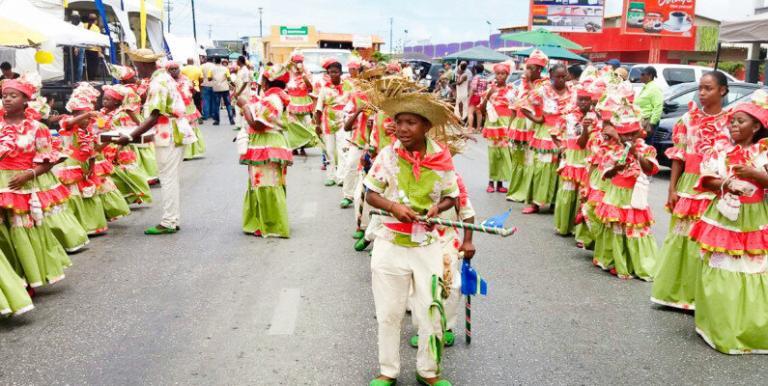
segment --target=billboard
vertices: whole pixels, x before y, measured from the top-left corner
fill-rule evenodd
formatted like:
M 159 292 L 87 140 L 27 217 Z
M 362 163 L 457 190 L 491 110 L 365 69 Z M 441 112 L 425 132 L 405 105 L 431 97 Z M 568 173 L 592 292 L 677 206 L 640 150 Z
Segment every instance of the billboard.
M 530 7 L 529 28 L 534 29 L 543 28 L 552 32 L 570 32 L 597 33 L 602 32 L 605 6 L 605 0 L 531 0 Z
M 303 42 L 305 43 L 309 41 L 309 27 L 307 26 L 294 27 L 286 26 L 280 26 L 279 28 L 280 42 Z
M 695 12 L 695 0 L 624 0 L 624 6 L 622 16 L 622 24 L 623 32 L 629 34 L 676 36 L 692 37 L 695 32 L 694 24 Z

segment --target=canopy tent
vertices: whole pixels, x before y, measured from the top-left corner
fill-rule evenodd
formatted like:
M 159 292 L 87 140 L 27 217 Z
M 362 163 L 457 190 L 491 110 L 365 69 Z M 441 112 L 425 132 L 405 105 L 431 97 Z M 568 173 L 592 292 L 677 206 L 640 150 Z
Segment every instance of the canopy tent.
M 61 10 L 60 18 L 33 5 L 27 0 L 0 0 L 0 14 L 9 19 L 29 28 L 35 29 L 57 45 L 78 46 L 109 46 L 109 40 L 105 35 L 99 34 L 73 25 L 64 21 L 63 8 Z
M 571 61 L 588 62 L 589 60 L 576 54 L 561 47 L 547 46 L 540 46 L 538 47 L 533 47 L 523 50 L 514 53 L 514 55 L 523 56 L 529 56 L 535 49 L 539 49 L 551 59 L 559 59 Z
M 159 53 L 165 51 L 164 39 L 162 25 L 162 10 L 156 7 L 153 1 L 145 0 L 145 7 L 147 14 L 147 48 L 150 48 Z M 140 39 L 140 22 L 139 18 L 140 12 L 140 0 L 122 0 L 125 12 L 128 14 L 129 21 L 137 40 Z M 138 41 L 138 46 L 142 43 Z
M 172 59 L 183 64 L 187 62 L 187 59 L 192 58 L 196 64 L 199 64 L 199 59 L 200 55 L 205 55 L 205 53 L 195 41 L 194 37 L 187 37 L 177 36 L 166 32 L 165 36 L 166 42 L 170 51 Z
M 469 49 L 462 51 L 443 57 L 443 61 L 456 61 L 465 60 L 483 62 L 502 62 L 510 59 L 509 57 L 496 51 L 484 46 L 476 46 Z
M 582 46 L 557 34 L 542 28 L 539 28 L 531 31 L 526 31 L 501 35 L 501 40 L 510 40 L 529 44 L 535 46 L 557 46 L 580 51 L 584 49 Z
M 751 16 L 744 19 L 732 21 L 723 21 L 720 26 L 719 41 L 727 43 L 755 43 L 768 42 L 768 13 Z
M 38 45 L 47 40 L 47 38 L 36 30 L 27 27 L 4 17 L 0 16 L 0 46 L 9 47 L 15 47 L 20 48 L 34 46 Z

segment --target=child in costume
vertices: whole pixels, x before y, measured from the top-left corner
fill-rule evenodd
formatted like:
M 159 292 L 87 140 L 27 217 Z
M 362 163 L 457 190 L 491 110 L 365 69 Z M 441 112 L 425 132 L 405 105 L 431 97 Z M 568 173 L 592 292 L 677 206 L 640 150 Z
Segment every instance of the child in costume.
M 608 147 L 601 168 L 604 178 L 610 180 L 601 203 L 595 209 L 596 216 L 603 223 L 603 229 L 597 239 L 596 251 L 600 252 L 613 261 L 604 261 L 601 267 L 624 279 L 635 277 L 651 282 L 655 273 L 657 254 L 656 240 L 650 231 L 653 219 L 647 198 L 650 181 L 648 176 L 658 173 L 655 148 L 647 145 L 641 137 L 642 133 L 639 111 L 628 100 L 624 100 L 622 105 L 614 111 L 610 123 L 619 135 L 620 142 Z
M 535 129 L 542 122 L 543 116 L 542 108 L 543 103 L 542 98 L 543 88 L 550 82 L 548 77 L 542 76 L 542 70 L 548 65 L 548 57 L 539 50 L 534 50 L 526 61 L 524 77 L 513 100 L 510 102 L 512 110 L 516 111 L 516 115 L 511 124 L 509 135 L 511 143 L 510 152 L 512 162 L 511 179 L 509 185 L 507 197 L 508 201 L 525 202 L 528 197 L 534 155 L 530 149 L 530 145 Z
M 489 183 L 486 192 L 491 193 L 496 192 L 505 193 L 509 192 L 503 185 L 503 181 L 510 181 L 512 177 L 512 161 L 509 148 L 510 144 L 509 129 L 513 113 L 509 106 L 510 98 L 514 93 L 514 87 L 505 83 L 510 71 L 508 63 L 499 63 L 494 65 L 495 81 L 488 90 L 480 103 L 484 107 L 488 117 L 482 130 L 482 134 L 488 143 Z
M 326 172 L 325 186 L 333 186 L 342 182 L 337 171 L 343 162 L 342 158 L 344 150 L 347 146 L 346 141 L 347 136 L 342 128 L 343 124 L 343 111 L 352 88 L 351 83 L 341 79 L 342 65 L 337 59 L 329 58 L 322 64 L 329 76 L 329 81 L 320 88 L 318 94 L 318 99 L 315 110 L 315 120 L 318 126 L 318 132 L 322 137 L 325 147 L 325 154 L 329 163 Z
M 446 386 L 451 383 L 440 378 L 440 365 L 444 342 L 444 317 L 442 301 L 444 297 L 440 282 L 443 274 L 443 254 L 437 231 L 418 222 L 418 216 L 434 217 L 455 207 L 459 192 L 451 156 L 447 147 L 427 138 L 427 132 L 444 126 L 453 117 L 449 107 L 435 99 L 434 95 L 416 92 L 390 93 L 387 98 L 380 102 L 379 107 L 395 120 L 398 141 L 380 152 L 364 182 L 369 191 L 365 200 L 373 207 L 389 211 L 393 216 L 382 219 L 383 224 L 377 228 L 371 259 L 372 283 L 378 326 L 380 376 L 370 382 L 371 386 L 394 385 L 400 372 L 399 348 L 401 328 L 410 289 L 414 288 L 412 317 L 417 318 L 419 339 L 417 357 L 417 380 L 422 384 Z
M 368 142 L 370 141 L 372 125 L 369 124 L 369 117 L 374 113 L 368 106 L 367 98 L 364 92 L 356 91 L 351 94 L 348 102 L 344 109 L 345 116 L 344 131 L 351 133 L 349 148 L 345 157 L 345 161 L 342 184 L 342 200 L 340 204 L 340 208 L 348 208 L 353 205 L 358 182 L 361 178 L 360 173 L 360 162 L 368 148 Z
M 317 141 L 314 125 L 312 121 L 312 113 L 315 107 L 315 103 L 310 95 L 313 90 L 313 86 L 311 80 L 311 76 L 304 66 L 304 56 L 297 53 L 292 55 L 288 67 L 288 71 L 290 76 L 287 82 L 285 90 L 290 97 L 290 101 L 286 109 L 289 123 L 286 133 L 289 145 L 293 149 L 299 149 L 293 151 L 293 155 L 299 155 L 306 156 L 305 147 L 316 145 Z
M 110 144 L 103 149 L 104 156 L 114 164 L 114 171 L 111 177 L 128 204 L 152 203 L 152 198 L 148 178 L 143 170 L 139 167 L 137 154 L 131 146 L 119 146 L 115 144 Z M 129 134 L 140 124 L 139 116 L 141 108 L 141 104 L 139 98 L 131 88 L 120 85 L 108 86 L 103 86 L 104 94 L 103 99 L 102 118 L 106 122 L 105 131 L 116 131 L 120 133 Z
M 293 157 L 279 122 L 290 99 L 283 90 L 285 82 L 266 76 L 267 87 L 263 96 L 257 101 L 248 101 L 242 97 L 237 102 L 243 111 L 248 127 L 241 130 L 238 134 L 237 140 L 240 164 L 248 166 L 248 189 L 244 202 L 243 232 L 260 237 L 279 237 L 288 238 L 290 234 L 285 188 L 287 167 L 292 164 Z
M 193 83 L 184 75 L 181 72 L 179 63 L 174 61 L 169 61 L 164 64 L 167 71 L 176 82 L 177 88 L 185 106 L 185 116 L 186 120 L 192 128 L 197 140 L 191 144 L 185 145 L 185 152 L 184 159 L 187 160 L 201 158 L 205 156 L 206 147 L 202 133 L 198 124 L 198 121 L 201 116 L 195 105 L 193 98 Z
M 696 188 L 712 192 L 717 195 L 690 232 L 691 239 L 700 244 L 703 260 L 695 297 L 695 317 L 696 331 L 711 346 L 722 353 L 733 354 L 768 354 L 768 257 L 768 203 L 765 198 L 768 180 L 768 95 L 762 89 L 753 94 L 753 101 L 739 104 L 731 110 L 732 116 L 729 128 L 730 138 L 718 141 L 701 164 L 701 176 Z
M 696 190 L 695 186 L 700 177 L 701 162 L 710 150 L 716 138 L 726 135 L 730 115 L 723 108 L 723 99 L 727 93 L 727 79 L 720 73 L 708 73 L 701 78 L 699 96 L 702 108 L 698 107 L 694 101 L 690 103 L 689 110 L 674 127 L 672 140 L 674 145 L 665 152 L 672 163 L 667 207 L 672 215 L 668 232 L 661 250 L 658 274 L 654 281 L 651 300 L 655 303 L 681 309 L 695 309 L 696 284 L 701 271 L 700 246 L 689 238 L 690 227 L 699 220 L 715 196 L 713 192 Z
M 575 91 L 577 99 L 575 105 L 570 107 L 570 111 L 550 133 L 557 147 L 563 149 L 559 169 L 559 186 L 556 196 L 554 218 L 555 230 L 559 235 L 566 236 L 573 232 L 576 218 L 579 210 L 579 191 L 587 180 L 587 167 L 586 163 L 587 151 L 586 147 L 590 134 L 597 123 L 598 118 L 592 107 L 592 94 L 586 85 L 577 85 Z

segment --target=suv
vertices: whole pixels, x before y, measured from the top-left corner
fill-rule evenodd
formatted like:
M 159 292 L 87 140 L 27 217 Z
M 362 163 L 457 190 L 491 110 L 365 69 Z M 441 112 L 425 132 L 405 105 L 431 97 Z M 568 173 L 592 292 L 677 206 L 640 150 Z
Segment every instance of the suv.
M 642 88 L 643 84 L 640 80 L 641 73 L 644 68 L 648 66 L 652 66 L 656 69 L 658 77 L 655 81 L 664 90 L 672 86 L 683 83 L 696 82 L 706 73 L 713 70 L 712 68 L 700 66 L 683 65 L 675 64 L 635 64 L 630 68 L 629 75 L 629 80 L 637 91 Z M 731 83 L 741 82 L 729 74 L 723 72 Z

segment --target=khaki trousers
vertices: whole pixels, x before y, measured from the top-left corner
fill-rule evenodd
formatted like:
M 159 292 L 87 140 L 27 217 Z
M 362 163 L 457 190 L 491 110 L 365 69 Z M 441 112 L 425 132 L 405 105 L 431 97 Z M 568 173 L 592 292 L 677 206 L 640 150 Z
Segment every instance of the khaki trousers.
M 179 225 L 180 217 L 180 170 L 184 155 L 184 146 L 175 146 L 173 145 L 166 147 L 155 146 L 155 150 L 159 177 L 161 184 L 161 193 L 163 213 L 160 225 L 167 228 L 175 228 Z

